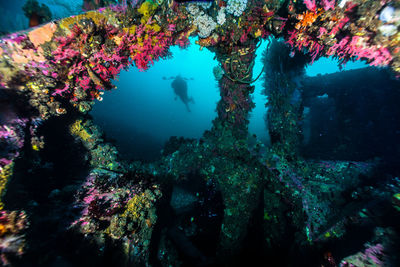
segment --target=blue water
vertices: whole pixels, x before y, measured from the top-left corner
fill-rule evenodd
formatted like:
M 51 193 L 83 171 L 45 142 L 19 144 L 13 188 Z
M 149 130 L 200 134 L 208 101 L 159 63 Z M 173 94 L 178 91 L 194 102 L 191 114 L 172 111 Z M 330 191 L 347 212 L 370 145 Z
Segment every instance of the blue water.
M 134 67 L 121 73 L 118 80 L 113 82 L 118 89 L 105 93 L 103 101 L 96 103 L 91 114 L 97 124 L 101 126 L 109 138 L 114 139 L 122 154 L 128 157 L 156 156 L 164 143 L 172 136 L 182 136 L 188 138 L 200 138 L 205 130 L 211 129 L 212 121 L 217 115 L 215 110 L 219 97 L 218 87 L 212 71 L 218 63 L 210 51 L 195 44 L 195 39 L 191 39 L 191 46 L 186 49 L 171 47 L 172 58 L 158 61 L 147 72 L 140 72 Z M 250 115 L 249 133 L 257 135 L 259 141 L 268 144 L 269 139 L 264 117 L 267 110 L 265 106 L 267 99 L 263 94 L 263 74 L 254 84 L 255 90 L 253 97 L 255 106 Z M 188 78 L 188 95 L 194 98 L 195 104 L 189 103 L 191 112 L 187 111 L 185 105 L 179 99 L 175 100 L 175 95 L 171 86 L 172 80 L 163 80 L 162 77 L 170 77 L 178 75 Z M 312 76 L 340 71 L 336 60 L 328 58 L 322 58 L 306 68 L 306 74 Z M 257 77 L 262 70 L 262 54 L 269 42 L 264 40 L 257 51 L 253 73 L 253 77 Z M 347 70 L 366 67 L 364 62 L 349 62 L 342 70 Z
M 326 74 L 333 73 L 341 71 L 340 70 L 338 66 L 338 61 L 332 58 L 320 58 L 320 59 L 314 62 L 314 64 L 310 65 L 306 68 L 306 75 L 311 76 L 316 76 L 319 74 L 323 75 Z M 350 61 L 345 64 L 342 69 L 343 71 L 347 70 L 363 68 L 370 66 L 368 64 L 362 61 L 358 61 L 352 62 Z

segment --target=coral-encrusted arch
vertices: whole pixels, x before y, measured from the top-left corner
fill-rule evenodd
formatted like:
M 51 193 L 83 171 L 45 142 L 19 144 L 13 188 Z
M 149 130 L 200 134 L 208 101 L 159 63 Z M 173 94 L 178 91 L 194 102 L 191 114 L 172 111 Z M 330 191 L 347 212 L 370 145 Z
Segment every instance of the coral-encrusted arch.
M 223 73 L 218 81 L 221 89 L 221 100 L 217 107 L 218 117 L 214 122 L 213 130 L 205 134 L 208 144 L 205 153 L 193 158 L 198 165 L 200 158 L 209 161 L 216 152 L 222 162 L 207 162 L 205 170 L 212 169 L 210 176 L 217 177 L 228 203 L 221 239 L 222 247 L 230 249 L 240 242 L 250 216 L 249 208 L 256 206 L 250 204 L 260 186 L 260 177 L 256 168 L 240 161 L 243 157 L 242 151 L 247 151 L 246 142 L 242 142 L 247 135 L 247 115 L 253 106 L 250 95 L 253 90 L 252 69 L 258 40 L 269 36 L 282 37 L 291 48 L 291 55 L 297 51 L 310 54 L 312 61 L 322 56 L 334 56 L 345 62 L 352 59 L 362 59 L 374 66 L 389 66 L 396 74 L 400 74 L 400 34 L 398 30 L 398 19 L 394 15 L 400 7 L 398 1 L 385 0 L 379 1 L 354 0 L 350 1 L 321 0 L 288 1 L 274 0 L 212 1 L 210 6 L 175 2 L 174 0 L 145 0 L 136 6 L 118 5 L 100 9 L 46 24 L 30 30 L 9 35 L 0 40 L 0 101 L 12 99 L 9 95 L 18 96 L 26 103 L 24 115 L 11 117 L 6 123 L 0 126 L 0 145 L 6 144 L 8 150 L 0 156 L 0 198 L 13 169 L 14 161 L 25 142 L 24 133 L 30 133 L 32 150 L 39 150 L 44 142 L 35 132 L 41 120 L 71 111 L 88 112 L 96 99 L 101 100 L 102 91 L 112 89 L 112 81 L 121 70 L 133 64 L 141 70 L 147 70 L 155 60 L 168 56 L 170 45 L 188 46 L 188 36 L 197 34 L 200 38 L 198 44 L 215 52 Z M 113 172 L 117 165 L 114 150 L 107 145 L 100 144 L 100 135 L 89 134 L 85 127 L 93 128 L 90 123 L 77 120 L 69 127 L 72 134 L 87 142 L 86 146 L 95 155 L 101 154 L 100 160 L 95 156 L 91 167 Z M 15 218 L 16 213 L 1 211 L 0 226 L 11 217 Z M 128 202 L 131 210 L 148 197 L 144 196 Z M 13 235 L 19 234 L 25 226 L 25 215 L 20 213 L 21 222 Z M 145 233 L 151 234 L 152 220 L 144 220 Z M 91 187 L 96 175 L 89 175 L 87 187 Z M 297 173 L 289 167 L 281 169 L 282 173 Z M 22 253 L 23 241 L 16 249 L 15 253 Z M 296 181 L 297 177 L 287 176 L 288 181 Z M 90 220 L 89 215 L 83 222 L 87 225 Z M 283 150 L 281 161 L 288 153 Z M 222 166 L 232 166 L 227 169 L 217 169 Z M 83 200 L 90 205 L 90 197 Z M 192 147 L 187 153 L 194 153 Z M 231 212 L 230 208 L 241 212 Z M 6 105 L 15 106 L 15 102 Z M 5 259 L 1 253 L 1 261 Z
M 51 22 L 25 33 L 14 34 L 4 39 L 0 51 L 3 58 L 3 66 L 7 63 L 11 65 L 2 76 L 1 85 L 6 88 L 19 89 L 31 99 L 30 104 L 39 110 L 41 118 L 46 118 L 51 115 L 65 113 L 67 108 L 60 103 L 67 100 L 81 112 L 85 112 L 89 110 L 94 99 L 101 100 L 102 90 L 107 90 L 113 87 L 111 82 L 122 69 L 134 64 L 141 70 L 146 70 L 155 61 L 168 55 L 170 46 L 176 44 L 183 47 L 188 45 L 188 35 L 175 32 L 175 24 L 168 24 L 161 26 L 149 16 L 145 23 L 132 24 L 127 27 L 116 27 L 111 21 L 116 20 L 124 20 L 126 10 L 120 6 L 88 12 L 88 13 L 56 22 Z
M 168 55 L 170 45 L 188 46 L 188 36 L 197 32 L 201 37 L 198 43 L 203 46 L 216 47 L 217 53 L 228 56 L 233 52 L 233 47 L 247 47 L 252 39 L 265 38 L 270 35 L 283 36 L 292 48 L 310 53 L 313 60 L 321 56 L 336 56 L 344 62 L 352 58 L 367 60 L 372 66 L 391 66 L 395 72 L 400 73 L 399 54 L 399 33 L 383 33 L 382 26 L 393 22 L 380 19 L 377 15 L 365 22 L 365 17 L 372 12 L 376 14 L 383 13 L 386 7 L 392 5 L 398 8 L 393 1 L 342 1 L 338 4 L 334 1 L 308 1 L 294 3 L 290 0 L 287 6 L 281 6 L 280 1 L 250 1 L 246 2 L 246 11 L 242 14 L 230 13 L 224 9 L 225 1 L 217 1 L 208 8 L 188 8 L 188 4 L 179 4 L 173 1 L 146 1 L 134 7 L 125 5 L 112 6 L 46 24 L 27 32 L 16 33 L 2 39 L 0 45 L 0 85 L 5 88 L 14 89 L 29 97 L 31 105 L 36 108 L 43 119 L 52 115 L 65 113 L 68 107 L 63 104 L 67 100 L 82 112 L 89 110 L 93 99 L 101 99 L 102 90 L 112 89 L 111 80 L 123 69 L 134 63 L 140 70 L 145 70 L 155 61 Z M 288 14 L 283 17 L 277 14 Z
M 242 13 L 230 6 L 234 1 L 213 1 L 210 6 L 174 2 L 176 1 L 141 1 L 135 6 L 124 4 L 100 9 L 46 24 L 35 28 L 6 36 L 0 40 L 0 93 L 11 92 L 26 100 L 31 113 L 0 127 L 0 140 L 7 141 L 14 149 L 8 158 L 0 159 L 0 173 L 12 162 L 23 142 L 21 127 L 25 127 L 28 120 L 32 126 L 32 148 L 39 149 L 44 142 L 34 134 L 38 121 L 74 110 L 85 113 L 90 109 L 96 99 L 101 100 L 103 91 L 114 87 L 111 82 L 121 70 L 133 64 L 141 70 L 145 70 L 158 59 L 169 55 L 170 45 L 188 46 L 188 36 L 199 34 L 198 44 L 215 52 L 224 72 L 219 84 L 221 91 L 221 101 L 218 105 L 220 123 L 235 126 L 246 123 L 245 119 L 252 106 L 250 98 L 255 45 L 259 39 L 270 36 L 283 37 L 292 50 L 310 54 L 312 60 L 325 56 L 334 56 L 345 62 L 352 59 L 362 59 L 375 66 L 389 66 L 398 76 L 400 72 L 400 34 L 396 27 L 396 13 L 400 6 L 396 1 L 371 1 L 357 0 L 349 1 L 321 0 L 287 1 L 273 0 L 264 2 L 256 0 L 240 1 Z

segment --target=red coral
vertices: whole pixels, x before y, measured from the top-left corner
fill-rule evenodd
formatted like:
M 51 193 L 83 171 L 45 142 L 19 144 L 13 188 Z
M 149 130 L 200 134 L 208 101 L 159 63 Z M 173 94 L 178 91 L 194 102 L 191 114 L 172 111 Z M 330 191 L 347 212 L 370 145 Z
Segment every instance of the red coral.
M 361 59 L 365 59 L 369 62 L 371 66 L 388 66 L 393 59 L 388 49 L 384 47 L 370 46 L 364 42 L 362 38 L 358 36 L 353 36 L 352 38 L 348 37 L 343 38 L 340 42 L 334 45 L 327 51 L 326 55 L 335 55 L 345 62 L 348 60 L 348 57 L 357 57 L 357 60 Z
M 160 58 L 167 56 L 168 49 L 172 44 L 172 37 L 164 32 L 160 31 L 156 32 L 153 30 L 148 28 L 144 25 L 139 25 L 136 30 L 135 34 L 131 35 L 125 35 L 123 41 L 129 49 L 132 58 L 135 64 L 139 69 L 141 71 L 147 70 L 149 67 L 151 65 Z

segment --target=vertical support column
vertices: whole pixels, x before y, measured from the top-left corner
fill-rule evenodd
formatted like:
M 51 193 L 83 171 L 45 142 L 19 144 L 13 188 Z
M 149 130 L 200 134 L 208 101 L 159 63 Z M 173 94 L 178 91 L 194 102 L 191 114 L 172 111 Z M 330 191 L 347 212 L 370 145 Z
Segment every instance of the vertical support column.
M 252 72 L 254 64 L 256 44 L 255 41 L 246 46 L 235 46 L 230 48 L 229 51 L 217 51 L 217 58 L 223 70 L 224 74 L 218 82 L 221 98 L 217 106 L 218 117 L 214 121 L 214 126 L 213 130 L 216 131 L 221 127 L 232 132 L 236 138 L 241 139 L 246 138 L 248 129 L 248 116 L 254 105 L 250 94 L 254 92 L 254 86 L 251 85 L 252 79 Z
M 268 128 L 273 152 L 287 159 L 294 159 L 298 156 L 298 152 L 301 136 L 301 130 L 300 121 L 302 117 L 303 108 L 301 104 L 301 92 L 290 79 L 287 75 L 280 73 L 272 74 L 272 83 L 268 90 L 268 110 L 267 114 Z
M 302 90 L 299 82 L 301 77 L 304 73 L 304 67 L 309 58 L 300 53 L 291 54 L 290 49 L 282 42 L 273 40 L 264 56 L 265 74 L 265 94 L 268 98 L 268 102 L 267 123 L 271 141 L 271 149 L 273 154 L 290 161 L 295 160 L 298 156 L 302 133 L 301 123 L 303 110 L 302 97 Z
M 210 143 L 213 155 L 212 165 L 216 167 L 213 176 L 221 191 L 224 204 L 224 217 L 222 223 L 218 251 L 218 258 L 222 260 L 229 259 L 233 262 L 223 262 L 226 266 L 235 261 L 235 256 L 240 249 L 247 234 L 247 227 L 254 210 L 257 206 L 262 186 L 261 185 L 262 179 L 261 168 L 248 151 L 247 141 L 249 117 L 249 113 L 254 106 L 251 96 L 254 90 L 252 75 L 255 56 L 256 40 L 251 40 L 247 46 L 218 47 L 216 53 L 224 74 L 218 81 L 220 89 L 221 99 L 217 106 L 218 117 L 213 122 L 213 129 L 205 135 L 205 139 Z

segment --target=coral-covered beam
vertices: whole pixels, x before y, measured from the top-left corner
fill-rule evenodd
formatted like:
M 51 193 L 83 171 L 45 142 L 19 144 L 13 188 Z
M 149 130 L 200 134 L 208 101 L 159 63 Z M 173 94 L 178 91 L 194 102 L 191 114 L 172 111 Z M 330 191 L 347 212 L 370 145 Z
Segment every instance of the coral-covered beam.
M 397 1 L 347 1 L 343 0 L 338 2 L 326 0 L 319 1 L 311 0 L 304 0 L 307 10 L 303 11 L 301 5 L 289 4 L 289 19 L 286 24 L 284 35 L 286 41 L 293 49 L 310 53 L 314 59 L 324 56 L 333 56 L 339 59 L 344 63 L 350 60 L 365 60 L 372 66 L 377 66 L 382 67 L 389 66 L 398 76 L 400 72 L 400 34 L 398 30 L 400 23 L 400 7 Z
M 67 112 L 72 106 L 82 112 L 89 110 L 95 99 L 102 100 L 102 91 L 113 88 L 112 81 L 121 70 L 132 64 L 141 70 L 145 70 L 157 60 L 169 55 L 169 47 L 173 45 L 188 46 L 188 37 L 195 34 L 199 36 L 198 44 L 204 47 L 220 47 L 217 52 L 228 56 L 238 47 L 246 47 L 248 42 L 273 35 L 277 37 L 283 36 L 292 49 L 311 54 L 313 60 L 323 56 L 334 56 L 345 62 L 352 59 L 365 60 L 373 66 L 390 66 L 395 73 L 400 73 L 400 61 L 399 4 L 394 1 L 348 1 L 322 0 L 286 1 L 283 7 L 280 1 L 215 1 L 206 6 L 197 4 L 147 0 L 136 5 L 124 4 L 112 6 L 46 24 L 28 31 L 12 34 L 3 38 L 0 44 L 0 86 L 14 90 L 29 97 L 29 104 L 37 109 L 42 118 Z M 281 14 L 288 14 L 284 18 Z

